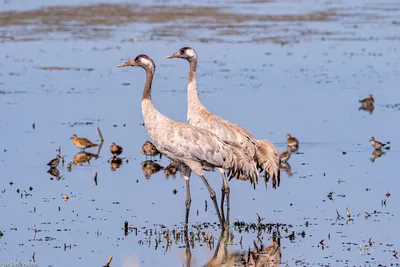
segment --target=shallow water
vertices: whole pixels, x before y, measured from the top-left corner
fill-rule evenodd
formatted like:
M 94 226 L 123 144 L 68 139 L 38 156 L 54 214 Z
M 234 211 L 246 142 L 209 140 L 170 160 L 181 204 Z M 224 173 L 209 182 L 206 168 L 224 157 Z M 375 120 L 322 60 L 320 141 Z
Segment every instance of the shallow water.
M 182 177 L 165 179 L 162 170 L 146 179 L 140 163 L 147 159 L 140 153 L 141 145 L 149 138 L 143 125 L 140 102 L 145 73 L 135 68 L 117 69 L 116 65 L 141 53 L 150 55 L 158 66 L 153 86 L 153 99 L 157 108 L 167 116 L 183 122 L 186 118 L 186 89 L 188 64 L 181 60 L 163 60 L 166 56 L 185 46 L 193 46 L 199 55 L 198 85 L 203 103 L 212 112 L 243 125 L 259 139 L 267 138 L 284 151 L 286 132 L 295 135 L 301 142 L 299 152 L 290 158 L 292 177 L 283 172 L 280 186 L 275 190 L 261 182 L 255 191 L 248 182 L 231 180 L 231 217 L 234 240 L 226 246 L 229 252 L 247 252 L 257 238 L 257 232 L 239 232 L 232 222 L 257 223 L 257 213 L 267 224 L 280 224 L 282 266 L 309 265 L 356 266 L 399 265 L 393 251 L 398 250 L 400 234 L 395 228 L 399 223 L 399 185 L 394 168 L 400 156 L 397 141 L 400 94 L 398 90 L 399 64 L 398 42 L 400 7 L 396 1 L 355 1 L 351 3 L 300 1 L 237 3 L 234 7 L 223 0 L 198 3 L 210 9 L 186 7 L 179 0 L 173 3 L 183 10 L 195 10 L 188 20 L 173 8 L 157 8 L 167 3 L 154 1 L 146 7 L 139 4 L 98 6 L 91 7 L 99 15 L 94 19 L 87 8 L 58 8 L 64 1 L 52 1 L 53 9 L 50 15 L 43 11 L 6 13 L 11 9 L 28 10 L 47 5 L 51 1 L 38 1 L 22 6 L 15 1 L 7 1 L 0 13 L 3 59 L 0 63 L 0 121 L 1 128 L 0 159 L 2 178 L 0 184 L 1 213 L 0 262 L 33 261 L 39 266 L 102 266 L 113 255 L 112 266 L 187 266 L 184 242 L 173 242 L 166 253 L 166 238 L 157 246 L 159 232 L 183 229 L 185 188 Z M 208 229 L 214 238 L 211 249 L 196 241 L 191 249 L 191 266 L 202 266 L 213 257 L 220 233 L 215 213 L 207 191 L 198 177 L 191 178 L 192 198 L 189 230 L 197 235 L 196 225 L 212 224 Z M 105 140 L 99 158 L 67 170 L 67 165 L 79 151 L 69 139 L 73 133 L 100 142 L 96 126 L 101 128 Z M 370 159 L 373 151 L 368 141 L 371 135 L 384 142 L 390 141 L 391 149 L 372 163 Z M 109 146 L 113 141 L 124 147 L 123 164 L 115 171 L 111 171 Z M 59 145 L 66 165 L 58 167 L 62 179 L 51 178 L 46 163 L 56 155 Z M 373 93 L 376 101 L 373 115 L 359 109 L 358 100 L 366 97 Z M 216 172 L 205 175 L 220 197 L 220 175 Z M 261 234 L 265 245 L 270 243 L 273 234 L 266 231 Z M 133 227 L 128 234 L 124 235 L 124 221 Z M 170 161 L 163 157 L 158 163 L 165 167 Z M 346 225 L 346 207 L 350 210 L 351 219 Z M 370 237 L 373 243 L 364 255 L 364 245 L 368 245 Z M 93 5 L 99 1 L 87 1 L 83 4 Z M 262 14 L 253 18 L 246 13 Z M 333 201 L 326 197 L 332 191 Z M 343 218 L 337 220 L 337 210 Z M 97 186 L 93 180 L 96 171 Z M 366 211 L 372 215 L 365 219 Z

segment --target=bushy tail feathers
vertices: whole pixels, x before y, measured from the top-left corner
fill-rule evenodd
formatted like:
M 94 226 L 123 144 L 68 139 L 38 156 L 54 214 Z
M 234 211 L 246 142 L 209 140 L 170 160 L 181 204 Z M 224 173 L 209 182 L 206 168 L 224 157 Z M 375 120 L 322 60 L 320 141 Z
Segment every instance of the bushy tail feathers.
M 280 166 L 279 152 L 278 150 L 273 144 L 266 140 L 257 140 L 260 145 L 260 146 L 256 147 L 256 152 L 257 164 L 260 169 L 264 170 L 265 174 L 272 178 L 275 182 L 280 180 L 280 170 L 279 166 Z
M 253 158 L 244 150 L 240 147 L 234 144 L 229 144 L 231 152 L 229 156 L 225 161 L 223 168 L 229 170 L 228 174 L 229 178 L 235 177 L 238 178 L 243 175 L 248 176 L 250 181 L 254 187 L 258 184 L 258 171 L 256 163 Z

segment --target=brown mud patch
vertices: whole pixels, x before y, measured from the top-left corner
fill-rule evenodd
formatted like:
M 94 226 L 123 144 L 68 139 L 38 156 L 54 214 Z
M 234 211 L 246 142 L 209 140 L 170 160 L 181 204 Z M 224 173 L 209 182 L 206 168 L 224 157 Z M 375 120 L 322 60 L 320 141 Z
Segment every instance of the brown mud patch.
M 230 12 L 228 7 L 168 6 L 164 5 L 144 6 L 137 4 L 98 4 L 87 6 L 53 6 L 34 10 L 18 12 L 13 11 L 0 13 L 0 22 L 1 42 L 37 41 L 43 39 L 73 39 L 90 40 L 114 38 L 114 32 L 121 26 L 132 25 L 129 32 L 138 40 L 165 40 L 169 41 L 184 38 L 191 41 L 210 42 L 228 42 L 263 43 L 268 42 L 277 43 L 282 45 L 313 37 L 323 37 L 335 35 L 339 38 L 343 37 L 356 39 L 353 35 L 357 28 L 349 29 L 345 28 L 341 31 L 324 30 L 319 27 L 313 27 L 314 23 L 336 23 L 343 20 L 348 22 L 377 24 L 388 19 L 378 13 L 383 7 L 378 7 L 375 13 L 369 8 L 367 13 L 362 8 L 358 9 L 331 8 L 300 14 L 250 14 Z M 393 19 L 387 22 L 394 26 Z M 203 30 L 204 34 L 200 36 L 199 32 Z

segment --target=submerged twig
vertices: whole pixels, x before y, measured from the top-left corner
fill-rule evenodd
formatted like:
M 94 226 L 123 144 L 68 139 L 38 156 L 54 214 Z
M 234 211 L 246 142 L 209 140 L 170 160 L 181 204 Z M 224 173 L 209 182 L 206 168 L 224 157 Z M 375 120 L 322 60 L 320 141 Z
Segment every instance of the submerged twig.
M 101 142 L 104 142 L 104 139 L 100 129 L 98 125 L 97 128 L 98 132 Z
M 129 224 L 127 220 L 124 222 L 124 235 L 127 236 L 128 235 L 128 231 L 129 227 L 128 228 Z
M 336 220 L 336 221 L 339 220 L 343 219 L 342 218 L 342 217 L 339 212 L 337 208 L 336 210 L 337 215 Z
M 102 140 L 99 145 L 99 148 L 97 154 L 96 153 L 97 156 L 100 155 L 101 150 L 104 142 Z
M 37 234 L 36 224 L 34 224 L 34 240 L 36 240 L 36 232 Z
M 99 145 L 97 156 L 98 154 L 99 156 L 104 142 L 104 139 L 100 129 L 98 125 L 97 127 L 98 133 L 101 141 Z

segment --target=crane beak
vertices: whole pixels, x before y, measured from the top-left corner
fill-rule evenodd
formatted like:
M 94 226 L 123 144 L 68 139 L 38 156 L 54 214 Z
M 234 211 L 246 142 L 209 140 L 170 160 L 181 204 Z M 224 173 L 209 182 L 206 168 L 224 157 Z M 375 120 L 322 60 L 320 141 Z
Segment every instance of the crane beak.
M 129 61 L 122 63 L 116 66 L 119 67 L 133 66 L 131 62 L 132 61 Z
M 179 55 L 179 53 L 177 52 L 173 54 L 165 57 L 165 59 L 177 58 Z

